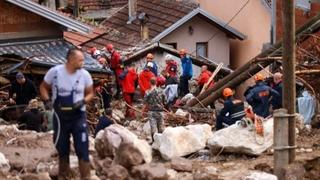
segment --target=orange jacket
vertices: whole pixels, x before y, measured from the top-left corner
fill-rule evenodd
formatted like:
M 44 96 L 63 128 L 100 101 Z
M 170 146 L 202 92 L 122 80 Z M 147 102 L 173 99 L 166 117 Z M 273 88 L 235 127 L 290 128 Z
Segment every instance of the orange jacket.
M 198 85 L 202 85 L 206 84 L 212 75 L 213 74 L 209 71 L 207 70 L 203 72 L 202 71 L 198 78 Z

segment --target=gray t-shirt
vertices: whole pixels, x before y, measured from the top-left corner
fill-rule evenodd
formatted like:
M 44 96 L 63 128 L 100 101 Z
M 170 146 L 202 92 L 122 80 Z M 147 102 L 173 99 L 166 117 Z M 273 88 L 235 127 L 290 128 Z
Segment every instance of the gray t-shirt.
M 58 65 L 50 69 L 46 74 L 44 78 L 44 81 L 48 84 L 52 86 L 52 98 L 53 102 L 56 98 L 57 90 L 57 86 L 59 91 L 59 95 L 64 96 L 70 95 L 72 89 L 75 89 L 74 95 L 73 97 L 74 103 L 83 99 L 84 99 L 84 92 L 85 88 L 90 87 L 93 83 L 91 76 L 88 71 L 84 69 L 80 69 L 75 72 L 76 73 L 70 74 L 68 73 L 64 64 L 62 65 Z M 83 107 L 82 110 L 85 111 L 85 107 Z M 78 81 L 78 83 L 75 82 Z

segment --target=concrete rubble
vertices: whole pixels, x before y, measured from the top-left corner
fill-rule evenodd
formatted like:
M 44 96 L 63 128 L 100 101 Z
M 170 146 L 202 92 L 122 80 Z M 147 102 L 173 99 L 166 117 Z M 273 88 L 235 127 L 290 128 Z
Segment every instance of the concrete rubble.
M 223 129 L 216 132 L 213 135 L 208 141 L 208 145 L 210 149 L 213 153 L 217 153 L 221 151 L 226 152 L 233 153 L 237 153 L 251 155 L 260 155 L 269 148 L 273 145 L 273 118 L 269 118 L 263 122 L 264 132 L 264 136 L 257 135 L 254 129 L 250 130 L 239 125 L 235 124 Z
M 97 135 L 95 139 L 95 147 L 99 156 L 102 157 L 109 157 L 107 156 L 115 157 L 117 151 L 122 143 L 126 143 L 133 144 L 133 146 L 139 150 L 143 156 L 144 162 L 148 163 L 152 161 L 152 155 L 151 146 L 144 140 L 138 139 L 138 137 L 127 129 L 120 125 L 114 124 L 101 131 L 97 134 Z
M 212 135 L 211 125 L 206 124 L 200 125 L 190 125 L 183 127 L 167 127 L 162 134 L 156 133 L 154 136 L 154 142 L 152 146 L 155 149 L 160 151 L 161 155 L 164 159 L 169 160 L 175 157 L 180 157 L 185 156 L 198 151 L 205 148 L 207 141 Z

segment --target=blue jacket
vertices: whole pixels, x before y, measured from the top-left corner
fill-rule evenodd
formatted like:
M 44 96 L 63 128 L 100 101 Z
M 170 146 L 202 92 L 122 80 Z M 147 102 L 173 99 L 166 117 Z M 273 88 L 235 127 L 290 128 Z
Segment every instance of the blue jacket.
M 254 113 L 255 113 L 260 116 L 265 118 L 265 117 L 269 116 L 269 107 L 270 103 L 269 101 L 271 97 L 276 99 L 280 97 L 279 93 L 271 88 L 272 87 L 267 86 L 264 82 L 260 81 L 254 86 L 246 96 L 246 99 L 248 103 L 252 106 Z
M 153 61 L 152 60 L 153 65 L 153 69 L 152 67 L 151 71 L 157 78 L 158 74 L 158 68 L 157 64 Z M 145 66 L 144 68 L 147 68 L 147 62 Z
M 230 97 L 224 102 L 224 106 L 220 113 L 221 116 L 227 117 L 235 121 L 240 120 L 245 116 L 244 107 L 244 103 L 242 101 L 236 102 L 234 98 L 233 97 Z
M 191 61 L 190 57 L 186 57 L 188 56 L 185 57 L 181 59 L 182 69 L 182 76 L 186 76 L 191 77 L 193 76 L 192 63 L 192 59 Z
M 275 109 L 279 109 L 282 108 L 282 85 L 283 87 L 282 82 L 281 82 L 277 84 L 273 87 L 274 90 L 278 92 L 279 96 L 279 98 L 277 98 L 273 97 L 271 101 L 274 111 Z

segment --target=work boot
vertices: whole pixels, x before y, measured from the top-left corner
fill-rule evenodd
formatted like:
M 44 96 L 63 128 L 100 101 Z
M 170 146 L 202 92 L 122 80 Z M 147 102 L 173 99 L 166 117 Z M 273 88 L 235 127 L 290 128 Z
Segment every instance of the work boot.
M 90 180 L 91 175 L 90 172 L 90 162 L 87 162 L 83 160 L 79 160 L 79 168 L 81 179 L 82 180 Z
M 72 176 L 72 174 L 69 163 L 69 157 L 64 157 L 66 158 L 60 158 L 59 161 L 59 169 L 58 180 L 67 180 L 71 178 Z

